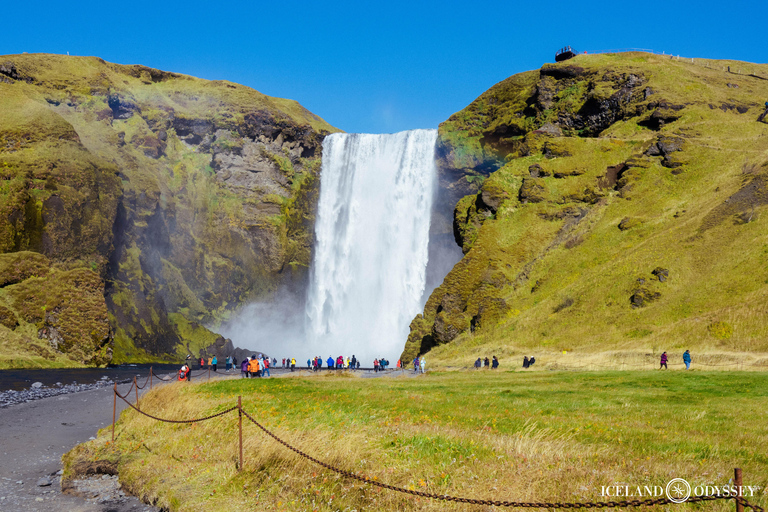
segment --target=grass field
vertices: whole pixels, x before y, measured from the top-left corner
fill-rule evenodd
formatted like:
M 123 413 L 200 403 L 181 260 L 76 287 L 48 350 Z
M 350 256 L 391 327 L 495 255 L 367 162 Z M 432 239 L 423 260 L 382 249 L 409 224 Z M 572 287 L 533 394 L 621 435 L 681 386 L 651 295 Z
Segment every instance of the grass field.
M 244 409 L 285 441 L 339 468 L 358 472 L 391 485 L 463 497 L 523 501 L 601 501 L 602 485 L 664 485 L 677 476 L 695 485 L 727 485 L 736 466 L 744 470 L 744 484 L 762 488 L 751 501 L 765 507 L 768 477 L 768 374 L 753 372 L 656 371 L 552 372 L 465 371 L 429 374 L 418 378 L 297 377 L 166 385 L 141 398 L 141 409 L 164 418 L 183 419 L 206 416 L 233 406 L 242 395 Z M 452 504 L 420 499 L 350 481 L 295 455 L 244 420 L 245 470 L 238 472 L 237 412 L 192 426 L 160 423 L 129 410 L 119 418 L 115 445 L 110 444 L 111 429 L 103 429 L 96 440 L 77 447 L 65 457 L 65 479 L 101 460 L 117 461 L 123 486 L 171 510 L 241 511 L 250 510 L 485 510 L 489 507 Z M 735 504 L 723 501 L 679 506 L 709 511 L 731 510 Z

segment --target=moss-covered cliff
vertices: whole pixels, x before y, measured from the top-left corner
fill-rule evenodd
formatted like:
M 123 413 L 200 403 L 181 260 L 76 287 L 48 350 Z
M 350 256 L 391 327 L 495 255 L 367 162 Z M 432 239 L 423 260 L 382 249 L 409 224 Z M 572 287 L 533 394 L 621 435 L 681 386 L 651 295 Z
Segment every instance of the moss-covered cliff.
M 534 348 L 552 350 L 675 347 L 747 351 L 768 351 L 768 325 L 764 309 L 768 299 L 768 217 L 763 209 L 768 202 L 768 125 L 760 119 L 768 97 L 768 66 L 723 61 L 685 60 L 640 53 L 582 56 L 511 77 L 492 88 L 440 126 L 439 163 L 443 176 L 463 176 L 465 182 L 481 182 L 480 189 L 458 201 L 454 214 L 454 234 L 465 255 L 430 297 L 423 314 L 414 319 L 402 358 L 406 361 L 439 345 L 461 342 L 463 346 L 510 353 Z
M 0 251 L 5 269 L 0 274 L 0 366 L 89 364 L 109 362 L 167 360 L 198 351 L 218 338 L 200 325 L 213 323 L 247 300 L 267 297 L 279 286 L 300 286 L 310 262 L 313 220 L 318 191 L 322 137 L 335 129 L 293 101 L 264 96 L 253 89 L 223 81 L 212 82 L 144 67 L 109 64 L 100 59 L 49 55 L 0 56 Z

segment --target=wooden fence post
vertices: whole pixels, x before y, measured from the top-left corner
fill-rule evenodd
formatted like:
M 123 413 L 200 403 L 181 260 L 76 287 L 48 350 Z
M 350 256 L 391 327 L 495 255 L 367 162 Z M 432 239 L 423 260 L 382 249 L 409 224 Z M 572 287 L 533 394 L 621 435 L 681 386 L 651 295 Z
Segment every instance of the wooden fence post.
M 153 382 L 152 384 L 153 371 L 152 367 L 150 367 L 150 389 L 151 391 Z
M 241 396 L 238 396 L 238 403 L 239 425 L 239 465 L 238 470 L 241 471 L 243 467 L 243 453 L 242 430 L 242 411 Z
M 116 409 L 117 388 L 117 384 L 115 381 L 114 386 L 113 407 L 113 411 L 112 432 L 112 443 L 114 444 L 115 431 Z
M 734 468 L 734 485 L 737 487 L 738 497 L 742 497 L 742 470 L 739 468 Z M 743 512 L 743 506 L 740 501 L 736 500 L 736 512 Z
M 135 375 L 133 380 L 134 382 L 136 401 L 136 406 L 139 411 L 140 409 L 138 392 L 138 388 L 137 383 Z

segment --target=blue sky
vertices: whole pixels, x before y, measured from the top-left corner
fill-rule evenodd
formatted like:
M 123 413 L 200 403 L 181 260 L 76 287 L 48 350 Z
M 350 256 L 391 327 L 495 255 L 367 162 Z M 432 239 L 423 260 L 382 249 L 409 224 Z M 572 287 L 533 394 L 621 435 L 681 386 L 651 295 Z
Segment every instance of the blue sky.
M 385 133 L 417 128 L 433 128 L 496 83 L 517 72 L 533 69 L 553 60 L 555 51 L 564 45 L 590 51 L 619 48 L 645 48 L 689 57 L 729 59 L 768 62 L 768 1 L 762 0 L 727 2 L 700 1 L 590 2 L 498 2 L 408 1 L 370 2 L 274 1 L 163 2 L 140 0 L 129 3 L 18 1 L 5 6 L 1 54 L 36 52 L 99 56 L 108 61 L 124 64 L 140 64 L 208 79 L 224 79 L 247 85 L 269 95 L 295 99 L 336 127 L 349 132 Z

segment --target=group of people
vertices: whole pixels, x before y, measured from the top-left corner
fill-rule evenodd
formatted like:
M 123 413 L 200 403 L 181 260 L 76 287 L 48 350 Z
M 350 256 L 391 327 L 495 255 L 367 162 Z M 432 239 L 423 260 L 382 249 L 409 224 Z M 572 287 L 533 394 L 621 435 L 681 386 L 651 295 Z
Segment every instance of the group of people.
M 247 378 L 271 376 L 270 369 L 277 367 L 278 360 L 262 354 L 253 354 L 250 358 L 246 357 L 240 364 L 241 376 Z M 339 356 L 334 359 L 331 355 L 325 361 L 319 356 L 307 360 L 307 368 L 315 371 L 322 370 L 324 363 L 328 369 L 350 369 L 354 370 L 360 368 L 360 360 L 354 355 L 346 358 Z M 200 370 L 210 367 L 213 372 L 217 371 L 218 361 L 216 355 L 200 358 Z M 386 370 L 390 364 L 389 360 L 382 358 L 375 358 L 373 362 L 373 368 L 375 372 Z M 179 380 L 191 380 L 191 366 L 185 362 L 179 372 Z M 295 372 L 296 364 L 296 358 L 288 357 L 281 360 L 282 369 L 289 369 Z M 238 360 L 233 356 L 226 356 L 226 371 L 238 368 Z M 425 370 L 425 360 L 421 357 L 421 364 L 418 357 L 414 361 L 414 367 L 417 372 L 420 364 L 422 374 Z M 187 356 L 187 361 L 191 360 L 193 356 Z M 396 364 L 400 369 L 400 359 Z
M 689 350 L 686 350 L 683 355 L 683 361 L 686 367 L 686 370 L 689 370 L 692 362 L 692 358 Z M 666 352 L 663 352 L 660 359 L 660 368 L 668 369 L 667 362 L 668 364 L 668 357 Z
M 426 363 L 425 356 L 421 355 L 423 356 L 418 356 L 414 358 L 413 362 L 414 372 L 417 373 L 426 373 Z
M 217 372 L 218 358 L 214 355 L 213 356 L 209 356 L 207 360 L 204 356 L 201 356 L 200 361 L 200 369 L 203 370 L 209 367 L 212 371 Z
M 249 358 L 246 357 L 242 362 L 240 367 L 241 371 L 241 378 L 247 378 L 266 377 L 271 376 L 270 367 L 277 363 L 277 359 L 270 360 L 270 358 L 262 354 L 263 355 L 258 356 L 254 354 Z
M 483 359 L 479 358 L 475 361 L 474 366 L 477 369 L 490 366 L 491 369 L 495 369 L 499 367 L 499 362 L 495 354 L 490 361 L 487 356 Z M 533 364 L 532 362 L 527 364 Z M 533 357 L 532 359 L 536 360 Z M 526 358 L 527 361 L 527 355 Z
M 334 359 L 333 356 L 329 356 L 325 362 L 327 369 L 359 369 L 360 365 L 360 361 L 353 354 L 352 357 L 347 357 L 346 360 L 343 356 L 339 356 Z M 311 369 L 315 371 L 322 369 L 324 361 L 319 355 L 315 357 L 307 360 L 307 369 Z

